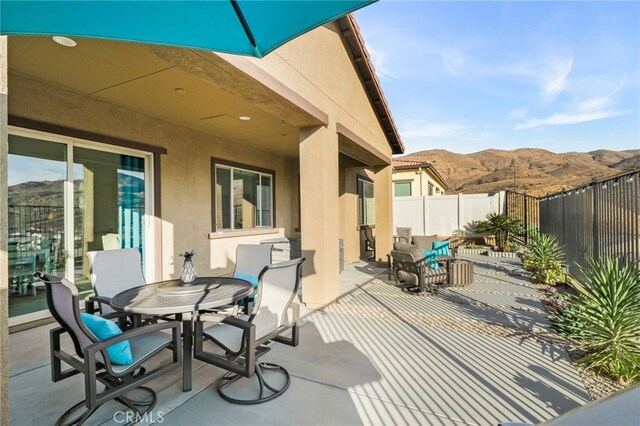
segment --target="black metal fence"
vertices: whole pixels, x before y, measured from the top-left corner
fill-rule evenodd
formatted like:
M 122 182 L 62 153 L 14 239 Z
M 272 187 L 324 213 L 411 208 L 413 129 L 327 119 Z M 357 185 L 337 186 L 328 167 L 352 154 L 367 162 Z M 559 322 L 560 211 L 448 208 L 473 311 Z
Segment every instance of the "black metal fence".
M 535 197 L 522 193 L 511 191 L 506 191 L 506 212 L 507 216 L 517 218 L 521 220 L 525 228 L 524 243 L 528 242 L 528 235 L 531 230 L 540 230 L 540 216 L 539 199 Z
M 540 231 L 546 233 L 553 234 L 564 247 L 566 262 L 571 268 L 575 263 L 587 269 L 589 259 L 612 258 L 620 259 L 623 263 L 640 262 L 640 170 L 567 191 L 540 198 Z M 573 267 L 570 272 L 575 276 L 580 276 L 578 269 Z

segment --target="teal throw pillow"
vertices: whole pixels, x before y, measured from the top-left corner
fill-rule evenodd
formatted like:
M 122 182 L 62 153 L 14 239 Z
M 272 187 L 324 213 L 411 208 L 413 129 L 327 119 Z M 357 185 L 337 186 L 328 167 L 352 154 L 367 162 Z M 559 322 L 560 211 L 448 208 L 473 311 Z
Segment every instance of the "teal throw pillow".
M 103 341 L 115 336 L 122 334 L 122 331 L 115 322 L 96 315 L 81 313 L 81 319 L 86 327 L 101 341 Z M 110 360 L 113 364 L 126 365 L 133 363 L 133 358 L 129 341 L 125 340 L 114 344 L 106 348 L 106 350 Z
M 431 244 L 433 249 L 437 254 L 439 256 L 449 256 L 450 254 L 449 241 L 435 241 Z
M 440 265 L 437 262 L 437 253 L 435 250 L 425 249 L 423 251 L 426 261 L 429 267 L 435 270 L 436 270 L 440 269 Z
M 234 278 L 236 278 L 244 280 L 252 284 L 253 287 L 256 288 L 258 287 L 258 277 L 247 274 L 241 273 L 242 272 L 238 272 L 234 274 Z
M 252 285 L 256 290 L 258 286 L 258 277 L 247 274 L 241 273 L 242 272 L 237 272 L 234 274 L 234 278 L 236 278 L 244 280 L 252 284 Z M 244 306 L 244 300 L 242 300 L 239 304 L 240 306 Z M 251 297 L 255 297 L 257 293 L 257 291 L 255 291 Z M 255 302 L 253 302 L 251 306 L 255 306 Z

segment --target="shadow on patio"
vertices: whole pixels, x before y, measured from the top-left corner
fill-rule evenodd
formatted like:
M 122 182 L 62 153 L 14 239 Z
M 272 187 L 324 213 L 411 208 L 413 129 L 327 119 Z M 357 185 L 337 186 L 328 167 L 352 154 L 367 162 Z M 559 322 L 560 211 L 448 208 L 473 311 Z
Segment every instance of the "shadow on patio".
M 299 348 L 276 345 L 265 358 L 285 366 L 292 375 L 292 386 L 283 396 L 269 403 L 250 407 L 227 404 L 217 395 L 212 384 L 222 373 L 218 368 L 194 362 L 194 391 L 182 393 L 180 373 L 153 381 L 150 386 L 159 391 L 159 400 L 154 412 L 170 425 L 241 424 L 495 424 L 507 420 L 534 423 L 554 417 L 588 401 L 588 397 L 563 348 L 531 334 L 532 325 L 546 325 L 543 315 L 518 309 L 521 297 L 535 309 L 535 295 L 524 279 L 509 275 L 510 284 L 484 279 L 482 264 L 476 282 L 467 288 L 445 290 L 438 296 L 421 296 L 404 293 L 386 281 L 386 271 L 362 264 L 349 265 L 341 277 L 342 297 L 324 310 L 308 312 L 304 319 Z M 11 424 L 49 424 L 65 409 L 82 398 L 82 379 L 78 377 L 54 384 L 50 380 L 47 333 L 50 325 L 11 335 Z M 90 419 L 91 424 L 114 424 L 112 416 L 120 407 L 109 404 Z

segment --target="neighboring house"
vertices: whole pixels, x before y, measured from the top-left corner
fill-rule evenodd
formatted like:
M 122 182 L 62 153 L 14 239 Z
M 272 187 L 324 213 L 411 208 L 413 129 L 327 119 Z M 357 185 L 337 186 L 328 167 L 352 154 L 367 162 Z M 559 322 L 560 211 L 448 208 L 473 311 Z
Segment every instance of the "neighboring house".
M 145 275 L 148 282 L 178 277 L 182 263 L 179 253 L 195 249 L 194 262 L 201 276 L 229 274 L 233 271 L 236 246 L 242 243 L 256 243 L 275 237 L 300 237 L 305 263 L 302 298 L 310 308 L 322 307 L 339 296 L 339 240 L 343 240 L 345 261 L 357 260 L 361 253 L 360 225 L 375 225 L 378 260 L 384 260 L 392 244 L 392 154 L 402 153 L 404 148 L 353 16 L 347 16 L 296 38 L 261 60 L 192 49 L 78 38 L 76 47 L 61 46 L 48 37 L 8 37 L 8 60 L 0 70 L 9 80 L 8 108 L 9 136 L 8 172 L 9 188 L 2 188 L 3 195 L 23 184 L 10 201 L 9 238 L 17 254 L 30 250 L 35 267 L 68 276 L 80 289 L 89 290 L 86 251 L 103 249 L 103 236 L 116 234 L 122 247 L 139 247 L 143 255 Z M 46 316 L 43 291 L 20 284 L 25 277 L 10 281 L 11 325 Z M 24 225 L 33 208 L 37 207 L 37 218 Z M 7 168 L 7 158 L 1 157 L 0 167 Z
M 445 181 L 434 166 L 430 163 L 425 161 L 417 161 L 405 160 L 401 158 L 393 158 L 393 173 L 392 177 L 393 183 L 393 191 L 394 197 L 407 196 L 423 196 L 444 195 L 448 187 Z

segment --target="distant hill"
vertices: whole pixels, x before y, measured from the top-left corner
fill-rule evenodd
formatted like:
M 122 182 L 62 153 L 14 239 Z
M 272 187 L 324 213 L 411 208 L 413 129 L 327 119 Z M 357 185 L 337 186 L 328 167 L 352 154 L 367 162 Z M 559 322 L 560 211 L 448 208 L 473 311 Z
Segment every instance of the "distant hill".
M 13 185 L 8 187 L 8 205 L 26 206 L 24 205 L 39 206 L 62 207 L 64 202 L 64 181 L 59 180 L 55 181 L 31 181 Z M 120 206 L 139 208 L 144 206 L 144 180 L 124 173 L 118 173 L 118 193 Z M 76 206 L 80 205 L 80 200 L 83 190 L 83 180 L 76 180 L 74 183 L 74 198 Z
M 537 196 L 552 193 L 589 183 L 595 178 L 599 180 L 615 175 L 640 168 L 640 149 L 623 151 L 601 150 L 584 153 L 575 152 L 555 153 L 541 149 L 524 148 L 511 151 L 491 149 L 469 154 L 460 154 L 442 150 L 428 150 L 407 155 L 401 158 L 417 161 L 429 161 L 443 176 L 449 185 L 448 193 L 466 193 L 491 192 L 514 188 L 514 167 L 515 169 L 515 190 Z

